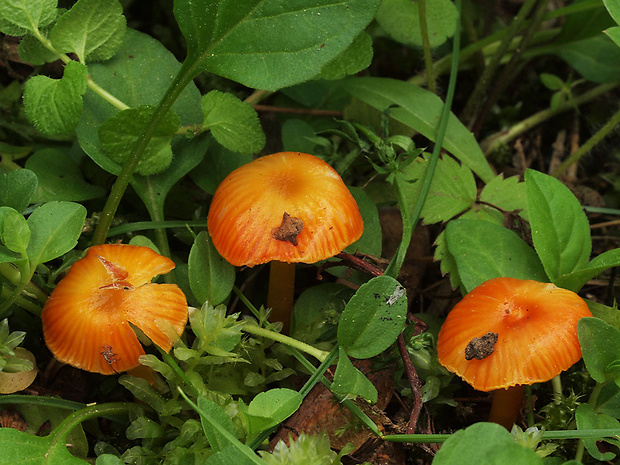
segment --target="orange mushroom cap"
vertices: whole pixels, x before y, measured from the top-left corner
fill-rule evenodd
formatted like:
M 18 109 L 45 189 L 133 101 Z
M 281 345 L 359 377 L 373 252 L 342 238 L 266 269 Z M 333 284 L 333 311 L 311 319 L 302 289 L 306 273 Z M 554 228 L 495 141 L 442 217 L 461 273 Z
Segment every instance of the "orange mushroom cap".
M 577 335 L 577 323 L 580 318 L 592 316 L 587 304 L 575 293 L 548 283 L 510 278 L 496 278 L 485 282 L 472 290 L 451 310 L 439 333 L 437 344 L 439 362 L 450 371 L 458 375 L 479 391 L 487 391 L 547 381 L 570 367 L 581 358 L 581 349 Z
M 363 230 L 363 222 L 358 206 L 337 172 L 327 163 L 312 155 L 295 152 L 282 152 L 259 158 L 233 171 L 217 188 L 212 201 L 208 217 L 208 228 L 215 247 L 226 260 L 236 266 L 252 266 L 274 260 L 290 263 L 298 262 L 313 263 L 333 256 L 361 237 Z
M 154 276 L 167 273 L 175 267 L 174 262 L 146 247 L 117 244 L 107 244 L 90 247 L 85 257 L 75 262 L 68 273 L 57 285 L 45 304 L 41 314 L 44 338 L 48 347 L 58 360 L 85 370 L 105 374 L 112 374 L 129 370 L 139 365 L 139 357 L 144 351 L 130 323 L 138 328 L 156 344 L 164 350 L 169 351 L 174 341 L 158 326 L 158 322 L 168 322 L 178 335 L 182 333 L 188 317 L 188 309 L 185 295 L 176 285 L 150 283 Z

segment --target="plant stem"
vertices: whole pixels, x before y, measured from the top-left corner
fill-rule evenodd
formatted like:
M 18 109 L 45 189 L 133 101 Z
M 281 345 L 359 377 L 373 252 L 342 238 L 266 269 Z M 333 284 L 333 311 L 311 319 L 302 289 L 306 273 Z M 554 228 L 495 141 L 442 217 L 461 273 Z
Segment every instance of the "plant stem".
M 513 39 L 518 32 L 530 11 L 538 0 L 526 0 L 521 7 L 517 15 L 510 26 L 505 29 L 505 33 L 502 38 L 500 44 L 483 73 L 478 80 L 466 104 L 462 114 L 462 119 L 470 129 L 473 124 L 479 107 L 484 99 L 483 97 L 489 86 L 489 82 L 499 66 L 503 57 L 509 49 Z
M 40 316 L 41 312 L 41 307 L 34 303 L 18 295 L 13 301 L 14 304 L 36 316 Z M 2 287 L 2 292 L 1 290 L 0 296 L 5 300 L 11 298 L 11 292 L 7 287 Z
M 424 54 L 425 67 L 427 80 L 427 86 L 430 91 L 435 94 L 437 93 L 435 76 L 433 67 L 431 47 L 428 32 L 426 9 L 426 0 L 419 0 L 418 2 L 420 29 Z
M 0 263 L 0 273 L 10 282 L 15 286 L 20 285 L 21 281 L 21 274 L 19 270 L 14 266 L 10 263 Z M 47 300 L 48 296 L 44 291 L 35 284 L 30 281 L 28 281 L 24 290 L 27 295 L 37 299 L 41 302 L 45 302 Z
M 610 118 L 608 122 L 593 135 L 580 147 L 555 169 L 551 174 L 552 176 L 557 177 L 565 171 L 568 167 L 577 162 L 593 148 L 597 144 L 614 130 L 620 123 L 620 110 Z
M 134 145 L 131 153 L 124 164 L 122 170 L 112 188 L 103 210 L 98 224 L 92 239 L 92 246 L 104 243 L 117 209 L 135 170 L 157 128 L 176 100 L 198 71 L 191 66 L 183 64 L 157 107 L 143 133 L 139 136 Z
M 568 102 L 561 106 L 555 109 L 550 108 L 540 111 L 516 124 L 506 131 L 501 131 L 486 138 L 479 144 L 486 156 L 501 146 L 516 138 L 533 127 L 557 115 L 575 107 Z M 577 106 L 590 101 L 611 90 L 619 86 L 620 82 L 602 84 L 574 98 L 573 103 Z
M 108 238 L 124 234 L 131 232 L 147 230 L 152 230 L 168 228 L 207 227 L 207 220 L 186 221 L 180 220 L 166 220 L 164 221 L 145 221 L 129 223 L 124 224 L 110 229 L 107 236 Z
M 270 270 L 268 290 L 267 304 L 272 310 L 269 317 L 269 321 L 276 322 L 278 321 L 283 323 L 282 334 L 289 334 L 294 297 L 295 277 L 295 263 L 287 263 L 273 260 L 270 264 Z
M 519 415 L 523 397 L 524 387 L 522 384 L 504 389 L 499 389 L 494 391 L 491 409 L 489 416 L 489 421 L 502 425 L 510 432 Z
M 297 349 L 310 355 L 322 362 L 327 358 L 328 353 L 303 342 L 285 335 L 262 328 L 258 326 L 253 322 L 247 320 L 241 330 L 257 336 L 271 339 Z
M 454 35 L 453 43 L 452 66 L 446 98 L 437 128 L 437 135 L 434 148 L 421 186 L 420 192 L 410 218 L 401 182 L 406 182 L 397 173 L 394 183 L 403 222 L 403 234 L 397 251 L 387 268 L 385 274 L 392 277 L 397 278 L 405 258 L 406 253 L 410 243 L 413 231 L 420 217 L 432 180 L 438 162 L 447 125 L 456 85 L 456 79 L 458 72 L 458 66 L 460 42 L 460 21 L 459 19 Z M 461 0 L 456 0 L 457 15 L 460 19 Z

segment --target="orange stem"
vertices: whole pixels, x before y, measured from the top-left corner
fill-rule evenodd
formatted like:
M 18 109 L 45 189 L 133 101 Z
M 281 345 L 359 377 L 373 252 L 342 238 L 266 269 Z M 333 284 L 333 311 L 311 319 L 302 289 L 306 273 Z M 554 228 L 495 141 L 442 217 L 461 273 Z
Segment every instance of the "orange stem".
M 293 307 L 294 295 L 295 273 L 295 264 L 276 261 L 270 262 L 270 273 L 267 306 L 271 308 L 270 321 L 281 321 L 283 324 L 282 334 L 289 334 L 291 316 Z
M 500 424 L 510 431 L 517 420 L 520 412 L 525 385 L 517 385 L 505 389 L 501 389 L 494 391 L 491 409 L 489 416 L 489 421 Z

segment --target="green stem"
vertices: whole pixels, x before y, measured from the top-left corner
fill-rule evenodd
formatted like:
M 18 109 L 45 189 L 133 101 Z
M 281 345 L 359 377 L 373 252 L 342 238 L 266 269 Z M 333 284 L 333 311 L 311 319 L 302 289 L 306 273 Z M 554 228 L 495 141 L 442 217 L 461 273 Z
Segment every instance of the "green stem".
M 4 395 L 0 396 L 0 404 L 9 404 L 13 405 L 24 404 L 34 405 L 44 407 L 53 407 L 68 410 L 76 411 L 85 408 L 87 404 L 67 400 L 59 398 L 27 395 L 11 394 L 13 395 Z
M 488 137 L 483 140 L 480 145 L 485 155 L 488 155 L 498 148 L 516 138 L 533 127 L 555 116 L 592 100 L 619 86 L 620 82 L 602 84 L 573 99 L 574 105 L 568 102 L 555 109 L 549 108 L 541 111 L 529 117 L 514 125 L 508 130 L 499 132 Z
M 19 270 L 10 263 L 0 263 L 0 272 L 9 282 L 15 286 L 21 285 L 21 274 Z M 30 281 L 28 281 L 24 290 L 24 293 L 31 297 L 35 298 L 41 302 L 45 302 L 49 296 L 35 284 Z
M 552 176 L 557 177 L 573 164 L 577 162 L 593 148 L 597 144 L 604 138 L 610 134 L 620 123 L 620 110 L 610 118 L 608 122 L 593 135 L 581 146 L 554 170 L 551 174 Z
M 500 44 L 483 73 L 478 80 L 475 87 L 468 100 L 463 111 L 462 119 L 469 127 L 474 122 L 479 106 L 484 99 L 483 96 L 487 92 L 491 78 L 496 72 L 504 56 L 510 48 L 512 41 L 522 26 L 526 18 L 530 11 L 534 6 L 537 0 L 526 0 L 521 7 L 517 15 L 510 26 L 505 29 L 505 33 L 502 38 Z
M 428 90 L 435 94 L 437 93 L 435 76 L 433 66 L 432 55 L 428 31 L 426 8 L 426 0 L 419 0 L 418 4 L 419 12 L 420 31 L 421 33 L 424 56 Z
M 560 375 L 556 375 L 551 381 L 553 390 L 553 401 L 555 405 L 560 405 L 561 401 L 562 401 L 563 395 L 562 390 L 563 392 L 562 385 Z
M 264 337 L 297 349 L 310 355 L 322 362 L 327 358 L 328 353 L 303 342 L 282 334 L 265 329 L 258 326 L 253 322 L 247 319 L 242 329 L 242 330 L 255 336 Z
M 197 397 L 199 393 L 198 392 L 184 372 L 171 355 L 158 347 L 159 350 L 165 363 L 168 364 L 175 373 L 183 382 L 187 388 L 191 391 L 192 395 Z
M 147 221 L 128 223 L 115 227 L 110 229 L 107 236 L 108 238 L 132 232 L 148 230 L 152 230 L 170 228 L 207 227 L 207 220 L 186 221 L 180 220 L 166 220 L 164 221 Z
M 175 77 L 152 116 L 150 122 L 134 144 L 132 152 L 126 161 L 117 179 L 112 188 L 101 215 L 100 221 L 94 233 L 92 240 L 93 245 L 104 243 L 117 209 L 135 170 L 147 147 L 157 128 L 176 100 L 198 71 L 192 66 L 188 66 L 184 64 L 179 72 Z
M 421 186 L 419 195 L 410 218 L 406 204 L 407 204 L 401 183 L 406 182 L 397 174 L 395 178 L 395 185 L 398 202 L 403 221 L 403 234 L 397 252 L 386 269 L 385 274 L 392 277 L 397 277 L 404 262 L 405 256 L 410 243 L 413 231 L 420 217 L 434 174 L 439 158 L 450 114 L 450 110 L 455 91 L 458 68 L 460 41 L 460 21 L 459 19 L 454 35 L 453 43 L 452 66 L 446 98 L 437 128 L 437 135 L 434 148 Z M 457 15 L 460 19 L 461 0 L 456 0 Z
M 36 316 L 40 316 L 42 308 L 33 302 L 28 300 L 21 296 L 17 296 L 13 301 L 14 304 Z M 0 294 L 3 300 L 5 299 L 9 299 L 12 295 L 11 291 L 6 287 L 2 287 Z
M 138 406 L 134 403 L 117 402 L 90 406 L 75 412 L 64 419 L 51 434 L 55 436 L 51 449 L 60 442 L 64 443 L 68 435 L 75 427 L 83 422 L 92 418 L 106 417 L 125 414 Z

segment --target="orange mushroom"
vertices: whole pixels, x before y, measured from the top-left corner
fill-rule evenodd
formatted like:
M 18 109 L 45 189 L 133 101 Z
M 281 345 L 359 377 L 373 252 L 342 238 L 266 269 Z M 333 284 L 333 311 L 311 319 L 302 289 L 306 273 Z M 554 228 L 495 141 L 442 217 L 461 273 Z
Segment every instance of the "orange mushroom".
M 236 266 L 251 266 L 271 262 L 268 306 L 272 308 L 272 320 L 284 322 L 285 332 L 288 327 L 293 298 L 295 262 L 313 263 L 336 255 L 349 245 L 359 239 L 363 231 L 363 222 L 358 206 L 337 172 L 327 163 L 312 155 L 295 152 L 282 152 L 259 158 L 235 170 L 220 184 L 213 197 L 208 216 L 208 228 L 215 247 L 227 261 Z
M 580 318 L 592 316 L 587 304 L 575 293 L 548 283 L 510 278 L 496 278 L 485 282 L 468 293 L 450 312 L 439 333 L 437 344 L 439 362 L 450 371 L 454 372 L 479 391 L 495 391 L 489 420 L 501 424 L 510 429 L 518 417 L 524 386 L 547 381 L 569 368 L 581 358 L 581 350 L 577 335 L 577 323 Z
M 41 314 L 44 338 L 48 347 L 58 360 L 84 370 L 106 374 L 112 374 L 129 370 L 139 365 L 139 356 L 145 353 L 130 323 L 138 328 L 156 344 L 167 352 L 174 342 L 167 333 L 166 324 L 179 335 L 183 332 L 188 316 L 188 309 L 185 295 L 176 285 L 150 283 L 153 277 L 171 271 L 175 266 L 173 261 L 156 253 L 148 247 L 117 244 L 108 244 L 90 247 L 85 257 L 75 262 L 68 273 L 57 285 L 45 304 Z

